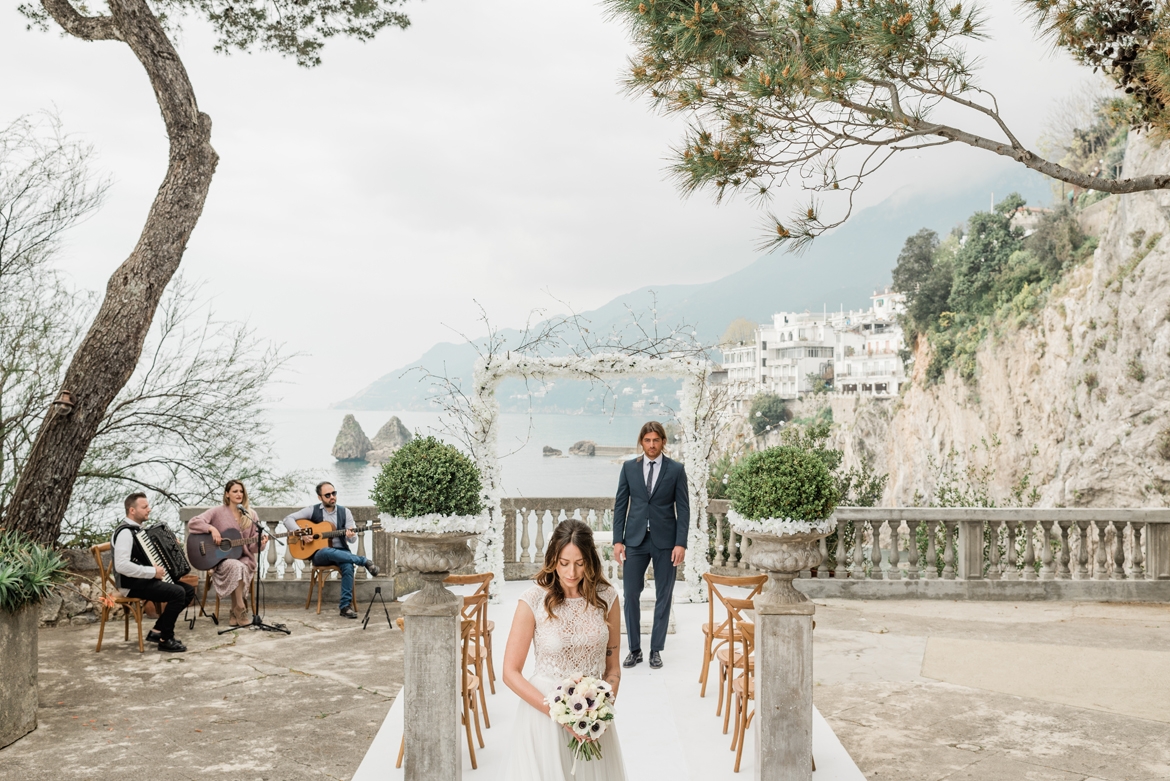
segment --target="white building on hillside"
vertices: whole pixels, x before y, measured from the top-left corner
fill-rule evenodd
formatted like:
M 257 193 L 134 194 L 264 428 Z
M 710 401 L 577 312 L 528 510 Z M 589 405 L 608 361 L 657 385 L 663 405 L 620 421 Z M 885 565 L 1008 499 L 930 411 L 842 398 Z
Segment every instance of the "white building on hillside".
M 902 309 L 902 296 L 888 291 L 873 294 L 871 308 L 865 312 L 776 313 L 770 324 L 759 326 L 751 340 L 723 349 L 723 368 L 727 373 L 727 382 L 734 386 L 735 407 L 740 410 L 759 392 L 771 393 L 786 399 L 795 399 L 814 390 L 814 384 L 829 383 L 839 393 L 874 395 L 896 394 L 905 377 L 898 353 L 904 346 L 896 316 Z

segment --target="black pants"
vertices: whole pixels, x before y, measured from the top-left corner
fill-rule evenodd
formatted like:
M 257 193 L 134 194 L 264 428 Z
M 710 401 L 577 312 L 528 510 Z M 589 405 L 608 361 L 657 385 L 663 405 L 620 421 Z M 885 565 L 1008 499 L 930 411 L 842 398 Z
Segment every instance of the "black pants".
M 661 651 L 664 647 L 668 627 L 676 569 L 671 560 L 673 548 L 662 549 L 654 546 L 648 533 L 640 546 L 634 547 L 627 546 L 623 575 L 626 626 L 628 647 L 631 652 L 640 650 L 640 596 L 643 590 L 646 570 L 652 562 L 655 582 L 656 596 L 650 651 Z
M 164 640 L 174 638 L 174 628 L 179 616 L 195 596 L 195 589 L 190 585 L 182 582 L 175 584 L 156 579 L 146 584 L 133 587 L 129 590 L 128 597 L 152 601 L 158 604 L 165 602 L 166 606 L 155 623 L 153 630 L 158 632 Z

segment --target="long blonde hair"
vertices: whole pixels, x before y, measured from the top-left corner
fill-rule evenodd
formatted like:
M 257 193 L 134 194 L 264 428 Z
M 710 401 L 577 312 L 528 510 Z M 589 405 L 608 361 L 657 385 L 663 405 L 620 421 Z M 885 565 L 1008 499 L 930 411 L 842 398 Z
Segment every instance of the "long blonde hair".
M 243 504 L 246 511 L 240 522 L 242 532 L 252 525 L 253 521 L 251 517 L 251 508 L 250 503 L 245 485 L 239 480 L 234 479 L 228 481 L 224 488 L 223 499 L 223 505 L 232 509 L 231 501 L 229 497 L 229 493 L 234 486 L 238 485 L 241 489 L 243 493 Z
M 543 566 L 534 579 L 547 592 L 544 602 L 546 613 L 550 619 L 555 618 L 554 609 L 565 602 L 565 592 L 556 571 L 558 560 L 563 549 L 570 544 L 575 545 L 581 552 L 585 566 L 584 576 L 579 586 L 580 593 L 587 603 L 605 612 L 607 605 L 598 592 L 601 587 L 610 585 L 602 572 L 600 558 L 597 552 L 592 531 L 584 522 L 574 519 L 567 519 L 556 526 L 549 541 Z

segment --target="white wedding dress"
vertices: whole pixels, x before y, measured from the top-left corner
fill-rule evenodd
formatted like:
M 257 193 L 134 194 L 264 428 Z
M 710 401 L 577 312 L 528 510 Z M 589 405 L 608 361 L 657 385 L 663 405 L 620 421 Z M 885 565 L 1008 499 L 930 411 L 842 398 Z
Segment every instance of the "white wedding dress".
M 534 650 L 535 656 L 535 674 L 528 680 L 545 696 L 566 678 L 577 675 L 591 676 L 601 679 L 604 673 L 609 630 L 605 617 L 618 599 L 617 590 L 605 586 L 599 594 L 606 603 L 606 614 L 581 598 L 568 600 L 557 609 L 555 619 L 549 619 L 544 606 L 545 590 L 535 584 L 520 596 L 535 616 Z M 615 712 L 615 718 L 599 741 L 603 757 L 588 761 L 578 760 L 573 774 L 574 760 L 568 748 L 569 737 L 563 727 L 552 720 L 546 711 L 540 711 L 522 700 L 515 721 L 513 744 L 505 781 L 622 781 L 626 778 L 620 744 L 614 727 L 621 717 L 620 700 Z

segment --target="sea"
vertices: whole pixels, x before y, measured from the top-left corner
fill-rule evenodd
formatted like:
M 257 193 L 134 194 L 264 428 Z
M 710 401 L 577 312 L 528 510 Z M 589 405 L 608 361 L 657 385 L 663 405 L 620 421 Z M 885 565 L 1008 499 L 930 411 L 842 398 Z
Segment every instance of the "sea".
M 577 497 L 612 496 L 616 490 L 621 458 L 568 456 L 569 447 L 579 440 L 592 440 L 602 446 L 633 446 L 645 418 L 630 416 L 501 413 L 499 443 L 502 481 L 506 497 L 572 496 Z M 338 462 L 330 453 L 345 414 L 352 414 L 370 439 L 394 415 L 416 436 L 433 435 L 458 446 L 456 438 L 445 432 L 443 420 L 437 412 L 401 411 L 271 409 L 264 412 L 270 423 L 276 464 L 281 471 L 295 471 L 305 475 L 304 502 L 316 501 L 312 490 L 318 482 L 328 480 L 338 488 L 340 503 L 356 506 L 371 503 L 368 496 L 380 468 L 363 462 Z M 543 456 L 543 447 L 550 446 L 565 453 L 560 457 Z

